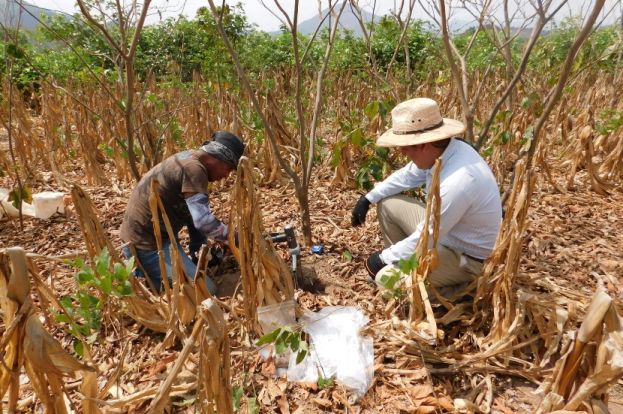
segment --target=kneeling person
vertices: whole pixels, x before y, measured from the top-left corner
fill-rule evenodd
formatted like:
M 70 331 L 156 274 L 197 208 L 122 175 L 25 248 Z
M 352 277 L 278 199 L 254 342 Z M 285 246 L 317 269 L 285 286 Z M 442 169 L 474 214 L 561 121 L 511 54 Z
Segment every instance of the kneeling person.
M 435 101 L 425 98 L 416 98 L 398 104 L 392 111 L 392 129 L 384 133 L 377 141 L 377 145 L 383 147 L 398 147 L 401 153 L 411 160 L 406 166 L 396 171 L 359 199 L 352 213 L 352 226 L 358 226 L 364 222 L 371 203 L 378 204 L 378 217 L 386 248 L 371 255 L 366 262 L 366 268 L 373 279 L 385 265 L 395 264 L 401 259 L 407 259 L 414 254 L 419 238 L 424 230 L 425 205 L 412 198 L 399 193 L 424 185 L 428 188 L 431 184 L 434 162 L 441 158 L 440 185 L 441 208 L 438 245 L 439 265 L 429 276 L 430 283 L 436 288 L 457 288 L 470 282 L 481 273 L 484 260 L 491 254 L 501 222 L 502 210 L 498 186 L 489 166 L 471 146 L 456 137 L 465 131 L 462 122 L 442 117 Z
M 147 273 L 154 287 L 160 291 L 162 283 L 156 240 L 153 227 L 149 199 L 151 183 L 155 178 L 158 182 L 158 193 L 175 235 L 176 240 L 170 241 L 162 218 L 158 221 L 163 239 L 163 246 L 167 276 L 170 281 L 172 277 L 170 247 L 173 242 L 180 253 L 185 274 L 191 280 L 195 277 L 196 265 L 185 253 L 177 238 L 179 232 L 185 224 L 191 227 L 191 236 L 197 232 L 201 236 L 224 242 L 227 240 L 227 225 L 218 220 L 211 212 L 208 195 L 208 183 L 224 179 L 237 168 L 238 162 L 244 151 L 245 145 L 236 135 L 226 132 L 216 132 L 212 141 L 207 142 L 197 150 L 189 150 L 171 156 L 152 168 L 140 181 L 130 196 L 120 231 L 120 237 L 126 244 L 122 250 L 126 258 L 133 257 L 132 250 L 136 252 L 138 263 L 137 275 L 142 275 L 142 269 Z M 206 277 L 207 287 L 212 294 L 216 294 L 216 287 L 213 281 Z

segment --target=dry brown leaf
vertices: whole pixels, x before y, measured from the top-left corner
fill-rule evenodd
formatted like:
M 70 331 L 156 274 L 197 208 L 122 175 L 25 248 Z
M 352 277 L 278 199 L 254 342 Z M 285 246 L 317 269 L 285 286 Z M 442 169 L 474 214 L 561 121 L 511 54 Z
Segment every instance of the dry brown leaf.
M 433 387 L 428 384 L 424 384 L 422 385 L 418 385 L 412 386 L 408 388 L 410 396 L 414 399 L 419 400 L 425 399 L 426 398 L 433 394 Z

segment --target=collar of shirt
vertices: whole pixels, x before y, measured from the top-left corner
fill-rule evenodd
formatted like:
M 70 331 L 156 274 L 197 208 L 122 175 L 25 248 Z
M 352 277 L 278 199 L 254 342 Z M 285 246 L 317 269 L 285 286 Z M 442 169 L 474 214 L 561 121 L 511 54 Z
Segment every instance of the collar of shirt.
M 450 142 L 440 157 L 442 164 L 442 171 L 445 166 L 450 164 L 458 151 L 459 147 L 462 143 L 454 138 L 452 138 Z M 426 170 L 426 189 L 430 188 L 431 183 L 434 170 L 434 166 Z

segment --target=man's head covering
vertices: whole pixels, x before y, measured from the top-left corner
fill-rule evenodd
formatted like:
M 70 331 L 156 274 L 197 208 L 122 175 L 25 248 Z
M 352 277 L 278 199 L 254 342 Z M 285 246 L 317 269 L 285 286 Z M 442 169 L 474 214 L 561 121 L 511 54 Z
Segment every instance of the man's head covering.
M 465 131 L 464 125 L 459 121 L 447 118 L 442 118 L 438 105 L 434 100 L 427 98 L 415 98 L 398 104 L 391 112 L 392 118 L 392 128 L 379 137 L 376 143 L 377 146 L 388 147 L 416 145 L 445 139 L 461 134 Z
M 220 160 L 229 164 L 232 168 L 236 169 L 239 161 L 243 154 L 244 153 L 245 145 L 241 139 L 232 133 L 224 131 L 218 131 L 213 134 L 211 141 L 204 142 L 200 149 Z

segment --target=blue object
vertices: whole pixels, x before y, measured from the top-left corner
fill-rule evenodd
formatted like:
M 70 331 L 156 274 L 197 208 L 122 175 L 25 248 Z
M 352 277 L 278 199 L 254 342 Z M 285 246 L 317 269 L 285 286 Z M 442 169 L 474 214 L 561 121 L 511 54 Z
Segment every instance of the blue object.
M 148 274 L 154 286 L 160 292 L 162 289 L 162 278 L 159 265 L 159 259 L 157 250 L 146 250 L 136 249 L 137 254 L 137 258 L 143 268 Z M 196 272 L 196 266 L 186 254 L 180 244 L 176 242 L 176 244 L 182 263 L 184 271 L 190 280 L 193 280 Z M 166 270 L 170 285 L 172 281 L 172 275 L 170 251 L 171 242 L 166 238 L 163 242 L 163 247 Z M 209 277 L 205 277 L 205 282 L 210 293 L 215 294 L 217 289 L 213 281 Z M 127 245 L 122 248 L 122 252 L 126 259 L 132 258 L 132 253 Z M 145 277 L 143 272 L 138 266 L 134 273 L 138 277 Z
M 313 245 L 311 249 L 311 253 L 314 254 L 319 254 L 319 255 L 324 253 L 324 245 Z

